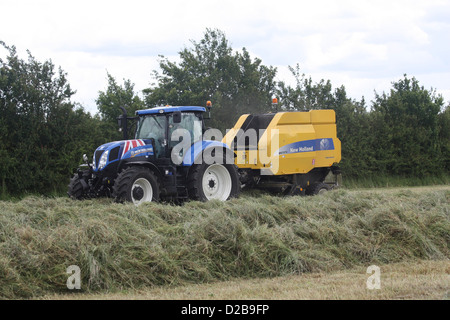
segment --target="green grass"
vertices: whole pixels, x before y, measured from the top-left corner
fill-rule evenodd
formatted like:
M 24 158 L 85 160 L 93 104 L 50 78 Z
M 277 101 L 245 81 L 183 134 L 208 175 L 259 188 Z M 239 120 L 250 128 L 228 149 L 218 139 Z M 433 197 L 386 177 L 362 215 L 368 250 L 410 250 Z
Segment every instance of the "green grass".
M 111 292 L 160 286 L 172 287 L 189 283 L 206 283 L 234 279 L 265 278 L 315 272 L 344 270 L 355 267 L 406 261 L 415 259 L 444 260 L 449 258 L 450 227 L 449 218 L 450 191 L 448 186 L 417 192 L 406 189 L 381 192 L 337 190 L 323 196 L 307 197 L 276 197 L 254 191 L 227 202 L 189 202 L 182 206 L 152 203 L 136 207 L 131 204 L 115 204 L 109 199 L 75 201 L 65 198 L 49 198 L 30 196 L 18 201 L 0 201 L 0 298 L 36 297 L 52 293 L 68 293 L 66 268 L 75 264 L 81 268 L 82 292 Z
M 417 177 L 393 176 L 381 175 L 362 177 L 355 178 L 349 177 L 343 177 L 342 182 L 343 187 L 350 189 L 367 188 L 373 188 L 406 187 L 419 186 L 442 185 L 450 185 L 450 175 L 444 174 L 440 176 Z

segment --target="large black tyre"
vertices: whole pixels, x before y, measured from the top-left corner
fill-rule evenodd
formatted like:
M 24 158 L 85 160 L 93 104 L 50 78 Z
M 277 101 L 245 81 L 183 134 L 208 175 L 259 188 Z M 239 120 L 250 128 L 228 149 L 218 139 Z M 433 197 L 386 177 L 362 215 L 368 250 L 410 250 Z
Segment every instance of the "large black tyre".
M 331 187 L 327 184 L 322 182 L 318 182 L 311 185 L 311 186 L 307 188 L 306 193 L 309 195 L 319 195 L 327 192 L 331 190 Z
M 189 198 L 193 200 L 206 201 L 216 199 L 224 201 L 234 197 L 238 197 L 241 189 L 241 185 L 238 173 L 237 168 L 234 164 L 217 164 L 217 163 L 209 165 L 205 163 L 197 165 L 193 165 L 190 170 L 188 177 L 188 190 Z
M 88 188 L 87 183 L 84 179 L 80 177 L 78 173 L 76 173 L 71 179 L 69 184 L 68 187 L 68 191 L 67 193 L 69 197 L 75 200 L 80 200 L 86 198 L 86 191 Z
M 113 188 L 113 196 L 117 202 L 127 201 L 132 202 L 136 205 L 138 205 L 144 202 L 159 201 L 160 190 L 158 180 L 152 171 L 147 168 L 134 166 L 124 169 L 118 176 L 115 181 Z

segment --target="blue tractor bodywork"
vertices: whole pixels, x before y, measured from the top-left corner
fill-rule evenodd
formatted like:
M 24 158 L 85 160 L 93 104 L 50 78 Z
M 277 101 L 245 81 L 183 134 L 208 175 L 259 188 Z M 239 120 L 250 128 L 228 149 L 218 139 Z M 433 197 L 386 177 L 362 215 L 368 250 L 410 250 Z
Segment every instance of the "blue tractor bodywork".
M 200 155 L 204 153 L 204 151 L 209 149 L 212 148 L 220 148 L 231 151 L 227 145 L 219 141 L 203 140 L 202 141 L 198 141 L 193 144 L 188 150 L 186 154 L 184 156 L 182 163 L 183 166 L 190 166 L 199 161 L 195 161 L 199 158 Z
M 117 141 L 109 143 L 104 144 L 97 148 L 94 154 L 92 164 L 92 168 L 94 172 L 98 172 L 103 170 L 117 162 L 127 159 L 131 158 L 140 157 L 144 157 L 148 158 L 154 155 L 153 146 L 151 140 L 143 139 L 135 140 L 129 140 Z M 101 165 L 100 161 L 103 157 L 104 161 Z
M 204 107 L 192 106 L 181 106 L 175 107 L 171 106 L 167 106 L 165 107 L 158 107 L 149 109 L 141 110 L 136 111 L 136 114 L 140 116 L 140 115 L 155 114 L 171 113 L 178 112 L 199 112 L 203 113 L 207 111 Z

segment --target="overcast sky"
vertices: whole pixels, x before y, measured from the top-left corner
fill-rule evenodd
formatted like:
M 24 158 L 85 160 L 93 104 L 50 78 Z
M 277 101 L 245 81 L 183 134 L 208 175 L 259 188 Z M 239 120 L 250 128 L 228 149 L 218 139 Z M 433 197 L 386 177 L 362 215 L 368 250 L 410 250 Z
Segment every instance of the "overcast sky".
M 450 0 L 357 0 L 272 1 L 260 0 L 198 0 L 180 1 L 176 0 L 148 1 L 131 0 L 123 1 L 84 0 L 70 1 L 65 0 L 51 1 L 0 0 L 0 39 L 8 45 L 15 45 L 22 58 L 26 58 L 27 48 L 40 61 L 51 59 L 67 73 L 70 84 L 77 92 L 73 100 L 81 103 L 88 111 L 96 112 L 95 98 L 107 87 L 107 71 L 121 83 L 124 78 L 132 81 L 139 92 L 153 82 L 150 71 L 158 69 L 158 54 L 177 60 L 180 49 L 190 46 L 190 40 L 201 40 L 207 27 L 223 30 L 234 49 L 239 50 L 246 47 L 252 56 L 262 59 L 263 64 L 278 67 L 278 79 L 289 83 L 293 80 L 286 68 L 299 63 L 302 72 L 317 82 L 323 79 L 330 79 L 334 87 L 344 85 L 352 98 L 360 100 L 363 95 L 368 102 L 374 98 L 374 89 L 379 93 L 390 91 L 391 82 L 401 79 L 402 75 L 415 76 L 426 89 L 434 88 L 443 95 L 446 102 L 450 101 Z M 0 49 L 0 56 L 4 57 L 5 51 Z

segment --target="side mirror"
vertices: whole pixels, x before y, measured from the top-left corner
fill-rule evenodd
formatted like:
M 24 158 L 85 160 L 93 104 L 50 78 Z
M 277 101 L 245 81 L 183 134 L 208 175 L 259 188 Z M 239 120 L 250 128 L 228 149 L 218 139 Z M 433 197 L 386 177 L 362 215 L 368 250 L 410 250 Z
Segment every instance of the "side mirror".
M 173 123 L 179 124 L 180 122 L 181 124 L 181 117 L 182 119 L 181 112 L 179 111 L 175 111 L 173 114 Z
M 123 133 L 123 138 L 124 140 L 128 140 L 128 136 L 127 119 L 128 121 L 127 113 L 126 109 L 123 107 L 118 107 L 122 110 L 123 114 L 117 118 L 119 127 L 119 131 L 122 131 Z

